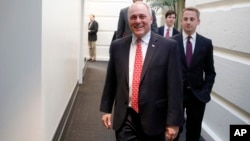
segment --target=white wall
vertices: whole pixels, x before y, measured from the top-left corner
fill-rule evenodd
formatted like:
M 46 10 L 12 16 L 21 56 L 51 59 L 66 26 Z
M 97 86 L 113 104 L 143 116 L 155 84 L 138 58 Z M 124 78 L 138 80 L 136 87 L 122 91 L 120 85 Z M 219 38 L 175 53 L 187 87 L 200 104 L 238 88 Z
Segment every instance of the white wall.
M 43 0 L 42 3 L 42 70 L 42 99 L 43 103 L 42 107 L 43 111 L 43 117 L 44 127 L 43 127 L 45 134 L 44 136 L 46 141 L 51 139 L 57 127 L 65 109 L 72 93 L 77 83 L 78 77 L 78 65 L 80 42 L 80 38 L 81 10 L 81 0 Z
M 81 0 L 21 0 L 9 0 L 7 1 L 0 1 L 0 66 L 0 140 L 3 141 L 48 141 L 52 139 L 66 106 L 78 80 L 79 70 L 80 42 Z
M 22 140 L 31 141 L 41 141 L 42 135 L 42 112 L 41 105 L 42 107 L 41 82 L 41 10 L 40 0 L 25 0 L 21 1 L 17 0 L 10 0 L 4 1 L 0 0 L 0 5 L 0 79 L 0 141 L 18 141 Z
M 216 141 L 229 141 L 229 128 L 231 124 L 250 124 L 250 105 L 249 101 L 250 97 L 249 93 L 250 91 L 250 51 L 248 34 L 250 33 L 250 29 L 248 26 L 250 23 L 250 19 L 246 18 L 250 10 L 250 0 L 240 0 L 236 1 L 230 0 L 186 0 L 186 6 L 193 6 L 198 8 L 201 13 L 201 23 L 197 31 L 213 40 L 214 50 L 215 67 L 217 74 L 212 94 L 212 98 L 211 102 L 207 104 L 207 106 L 204 118 L 202 135 L 209 141 L 215 140 Z

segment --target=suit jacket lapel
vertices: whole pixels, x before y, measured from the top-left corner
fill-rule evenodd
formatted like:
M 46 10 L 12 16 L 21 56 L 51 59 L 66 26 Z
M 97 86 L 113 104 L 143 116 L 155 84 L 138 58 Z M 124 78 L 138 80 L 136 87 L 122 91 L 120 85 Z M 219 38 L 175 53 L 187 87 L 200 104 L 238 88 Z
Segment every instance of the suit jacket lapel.
M 183 65 L 184 63 L 187 68 L 186 57 L 184 48 L 183 39 L 183 35 L 181 34 L 180 33 L 177 39 L 178 44 L 181 57 L 181 60 L 183 63 Z
M 196 41 L 194 50 L 190 64 L 190 67 L 188 68 L 192 67 L 193 63 L 195 63 L 195 59 L 196 60 L 195 58 L 199 55 L 199 50 L 202 48 L 200 48 L 202 43 L 201 42 L 201 37 L 198 33 L 196 36 Z
M 129 60 L 130 48 L 132 40 L 132 36 L 131 36 L 127 38 L 125 36 L 124 40 L 125 39 L 123 44 L 124 46 L 123 50 L 123 54 L 120 55 L 122 55 L 124 59 L 124 63 L 125 67 L 123 68 L 126 68 L 125 71 L 127 86 L 129 86 Z
M 196 37 L 196 41 L 194 51 L 193 53 L 191 63 L 193 59 L 193 58 L 198 55 L 198 53 L 200 49 L 201 41 L 200 43 L 201 39 L 199 34 L 197 34 Z
M 153 56 L 154 56 L 155 52 L 157 49 L 158 41 L 156 37 L 153 33 L 151 33 L 151 37 L 149 42 L 146 55 L 144 61 L 142 72 L 141 77 L 141 81 L 142 81 L 145 74 L 147 70 L 151 60 L 152 60 Z
M 93 22 L 89 22 L 88 29 L 90 29 L 93 24 Z

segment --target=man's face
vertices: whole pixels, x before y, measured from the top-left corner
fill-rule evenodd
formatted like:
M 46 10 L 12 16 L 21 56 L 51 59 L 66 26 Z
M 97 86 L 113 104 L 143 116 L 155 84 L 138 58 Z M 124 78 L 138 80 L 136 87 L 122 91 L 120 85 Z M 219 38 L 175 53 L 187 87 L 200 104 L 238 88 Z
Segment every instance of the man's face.
M 182 27 L 185 33 L 189 35 L 193 34 L 196 31 L 196 27 L 199 25 L 200 21 L 198 17 L 197 18 L 197 13 L 194 11 L 185 11 L 183 14 L 183 16 L 181 22 Z
M 150 31 L 152 22 L 152 17 L 149 13 L 148 9 L 147 8 L 144 4 L 140 3 L 135 3 L 131 8 L 128 14 L 130 15 L 128 17 L 130 29 L 132 33 L 134 33 L 135 36 L 140 38 L 141 37 L 142 37 L 148 33 Z
M 95 20 L 94 19 L 93 15 L 89 15 L 90 22 L 91 21 Z
M 172 27 L 174 25 L 176 18 L 175 14 L 170 14 L 172 15 L 168 15 L 165 19 L 165 22 L 168 27 Z

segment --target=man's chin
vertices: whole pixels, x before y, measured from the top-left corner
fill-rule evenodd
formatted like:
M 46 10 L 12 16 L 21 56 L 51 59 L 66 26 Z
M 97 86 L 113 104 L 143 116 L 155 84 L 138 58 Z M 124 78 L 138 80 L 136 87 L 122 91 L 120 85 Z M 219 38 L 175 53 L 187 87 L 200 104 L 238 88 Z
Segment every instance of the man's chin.
M 134 33 L 136 37 L 142 37 L 144 33 L 145 32 L 139 31 L 137 31 Z

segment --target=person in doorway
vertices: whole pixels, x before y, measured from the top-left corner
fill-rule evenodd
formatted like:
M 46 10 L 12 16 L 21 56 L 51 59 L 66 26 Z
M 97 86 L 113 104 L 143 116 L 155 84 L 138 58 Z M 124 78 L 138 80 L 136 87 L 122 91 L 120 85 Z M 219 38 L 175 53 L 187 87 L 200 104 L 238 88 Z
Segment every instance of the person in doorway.
M 133 35 L 129 35 L 121 39 L 113 41 L 110 48 L 110 59 L 108 64 L 106 80 L 101 100 L 100 111 L 103 112 L 102 121 L 104 125 L 108 129 L 112 127 L 115 131 L 116 139 L 118 141 L 165 141 L 167 139 L 171 141 L 177 136 L 180 126 L 183 126 L 184 121 L 182 99 L 182 85 L 180 64 L 178 54 L 177 42 L 173 40 L 165 38 L 151 31 L 151 26 L 153 19 L 150 7 L 144 2 L 139 1 L 132 4 L 128 10 L 128 16 L 129 26 Z M 114 110 L 113 117 L 111 117 L 112 110 Z
M 184 111 L 186 111 L 186 141 L 199 141 L 200 137 L 202 122 L 206 104 L 210 99 L 210 95 L 215 79 L 216 74 L 214 66 L 213 51 L 213 47 L 211 39 L 209 39 L 197 33 L 196 29 L 200 22 L 200 14 L 199 10 L 195 8 L 189 7 L 190 8 L 185 8 L 182 15 L 181 24 L 183 31 L 182 33 L 171 37 L 176 40 L 178 43 L 180 58 L 182 66 L 183 78 L 183 88 L 184 102 L 183 100 Z M 176 140 L 178 140 L 179 134 L 178 136 Z
M 176 20 L 176 12 L 173 10 L 168 10 L 165 15 L 165 25 L 162 26 L 158 28 L 158 30 L 159 34 L 167 38 L 172 37 L 174 35 L 178 34 L 179 32 L 175 27 L 174 29 L 174 25 Z
M 124 37 L 128 35 L 131 35 L 131 31 L 129 27 L 128 20 L 128 7 L 121 9 L 120 12 L 119 16 L 117 29 L 116 32 L 116 39 L 119 39 Z M 157 26 L 155 13 L 152 9 L 153 19 L 153 21 L 151 25 L 151 29 L 154 33 L 158 33 L 158 28 Z M 142 0 L 133 0 L 133 3 L 137 1 L 144 1 Z
M 89 57 L 88 61 L 96 61 L 96 45 L 97 37 L 98 27 L 98 23 L 99 22 L 95 21 L 95 15 L 91 14 L 89 15 L 90 21 L 88 24 L 88 37 L 89 53 Z

